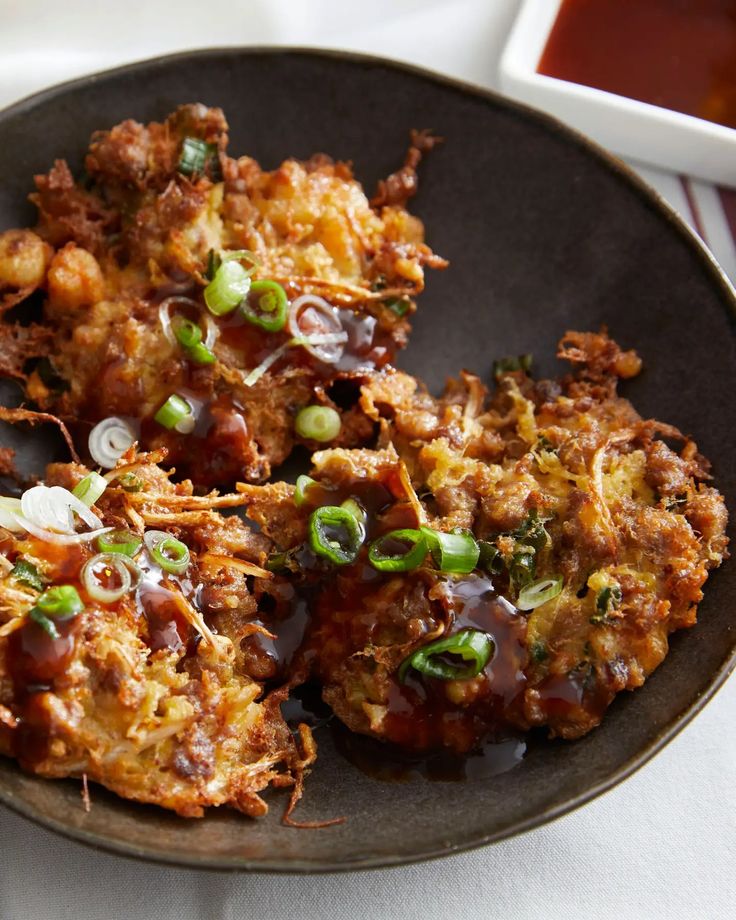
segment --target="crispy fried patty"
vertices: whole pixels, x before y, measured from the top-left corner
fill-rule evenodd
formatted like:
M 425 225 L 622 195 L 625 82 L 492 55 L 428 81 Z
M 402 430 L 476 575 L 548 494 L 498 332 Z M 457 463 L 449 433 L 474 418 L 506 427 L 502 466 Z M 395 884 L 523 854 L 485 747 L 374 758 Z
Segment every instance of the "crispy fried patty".
M 402 528 L 431 527 L 444 532 L 463 530 L 483 542 L 487 559 L 466 575 L 443 574 L 429 556 L 411 572 L 377 572 L 368 562 L 366 545 L 353 564 L 311 573 L 299 556 L 299 576 L 312 600 L 313 622 L 305 658 L 322 685 L 324 698 L 351 729 L 411 748 L 445 747 L 467 752 L 489 734 L 547 726 L 551 735 L 576 739 L 597 725 L 618 691 L 638 688 L 667 655 L 669 633 L 694 624 L 707 575 L 726 555 L 726 509 L 721 495 L 709 484 L 708 464 L 692 442 L 670 426 L 640 417 L 628 401 L 616 395 L 616 379 L 635 375 L 641 363 L 633 352 L 623 352 L 605 335 L 567 333 L 559 355 L 575 363 L 578 373 L 561 381 L 534 381 L 522 370 L 500 372 L 497 390 L 490 400 L 478 378 L 467 374 L 449 384 L 443 397 L 435 400 L 411 377 L 391 370 L 362 387 L 362 408 L 381 425 L 382 451 L 329 450 L 313 455 L 315 486 L 296 510 L 292 488 L 280 484 L 245 490 L 252 502 L 248 513 L 292 556 L 308 541 L 308 519 L 314 507 L 354 499 L 367 510 L 369 538 Z M 471 628 L 493 639 L 493 655 L 473 679 L 443 680 L 412 671 L 402 680 L 399 666 L 424 645 Z M 562 584 L 555 596 L 530 611 L 516 607 L 525 586 L 549 581 Z
M 319 154 L 304 162 L 290 159 L 268 172 L 250 157 L 227 156 L 228 127 L 221 110 L 185 104 L 161 123 L 125 122 L 93 136 L 85 162 L 85 176 L 75 181 L 65 161 L 57 161 L 48 174 L 35 177 L 37 190 L 31 197 L 40 212 L 36 230 L 9 230 L 0 236 L 0 301 L 7 310 L 39 288 L 44 294 L 43 322 L 30 327 L 0 323 L 0 373 L 25 382 L 28 395 L 41 408 L 58 414 L 86 436 L 92 424 L 114 415 L 133 422 L 142 448 L 168 447 L 169 461 L 201 488 L 265 479 L 287 457 L 298 439 L 293 423 L 297 411 L 312 402 L 331 406 L 343 415 L 337 445 L 359 445 L 370 440 L 374 428 L 364 416 L 334 402 L 329 393 L 333 383 L 387 364 L 406 341 L 414 299 L 424 286 L 424 266 L 445 267 L 423 242 L 423 226 L 404 206 L 417 187 L 416 164 L 437 139 L 415 131 L 405 165 L 382 185 L 372 204 L 347 165 Z M 325 300 L 347 338 L 336 361 L 326 361 L 306 347 L 288 344 L 293 331 L 268 332 L 245 320 L 238 311 L 216 319 L 208 314 L 202 297 L 212 256 L 246 250 L 257 267 L 253 278 L 280 282 L 292 304 L 300 295 L 313 294 Z M 214 329 L 217 337 L 212 349 L 217 361 L 199 365 L 163 327 L 161 309 Z M 195 432 L 185 437 L 154 422 L 154 415 L 173 393 L 188 399 L 198 420 Z M 187 168 L 185 147 L 193 141 L 210 153 L 199 170 Z M 279 358 L 255 381 L 248 375 L 274 354 Z M 33 371 L 33 358 L 45 357 L 45 366 Z M 312 324 L 307 333 L 330 332 Z
M 140 535 L 162 527 L 188 545 L 192 560 L 182 575 L 169 573 L 141 546 L 134 559 L 142 574 L 140 584 L 116 602 L 104 602 L 91 597 L 80 572 L 98 550 L 93 543 L 62 545 L 0 528 L 2 572 L 0 583 L 0 752 L 17 758 L 25 769 L 47 777 L 85 776 L 128 798 L 169 808 L 186 817 L 200 817 L 207 806 L 228 805 L 254 817 L 268 810 L 259 793 L 269 785 L 300 787 L 302 774 L 315 755 L 307 728 L 294 737 L 279 711 L 284 691 L 264 691 L 264 678 L 275 676 L 253 652 L 253 637 L 273 638 L 257 608 L 263 589 L 273 578 L 256 563 L 264 559 L 268 541 L 250 530 L 237 516 L 224 517 L 214 509 L 243 503 L 237 496 L 193 497 L 190 484 L 174 486 L 152 457 L 130 455 L 95 506 L 104 524 Z M 31 615 L 41 591 L 56 585 L 76 586 L 85 608 L 70 620 L 60 620 L 54 637 Z M 44 483 L 72 489 L 88 471 L 77 464 L 50 465 Z

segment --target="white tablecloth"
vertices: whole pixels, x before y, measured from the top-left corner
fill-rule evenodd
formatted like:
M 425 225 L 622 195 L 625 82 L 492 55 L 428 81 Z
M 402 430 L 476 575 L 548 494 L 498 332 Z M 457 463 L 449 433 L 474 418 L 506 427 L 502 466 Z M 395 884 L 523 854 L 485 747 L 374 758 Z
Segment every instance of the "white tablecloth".
M 140 864 L 88 850 L 40 829 L 0 807 L 0 920 L 106 920 L 110 918 L 201 920 L 296 918 L 300 920 L 477 918 L 586 920 L 627 917 L 636 920 L 718 920 L 736 916 L 736 680 L 732 680 L 692 725 L 634 777 L 586 807 L 546 827 L 490 848 L 419 866 L 365 873 L 307 878 L 191 872 Z M 223 0 L 169 2 L 92 0 L 0 0 L 0 106 L 67 77 L 164 52 L 206 45 L 249 43 L 304 44 L 349 48 L 405 59 L 491 87 L 496 86 L 498 57 L 519 4 L 516 0 L 374 0 L 370 3 L 333 0 Z M 736 278 L 736 251 L 712 187 L 646 168 L 641 172 L 693 223 L 697 222 L 726 269 Z

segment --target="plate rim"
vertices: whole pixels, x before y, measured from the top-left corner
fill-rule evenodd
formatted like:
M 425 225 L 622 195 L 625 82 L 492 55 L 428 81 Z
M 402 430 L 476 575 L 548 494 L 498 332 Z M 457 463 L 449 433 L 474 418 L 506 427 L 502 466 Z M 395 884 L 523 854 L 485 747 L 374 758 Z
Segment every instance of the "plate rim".
M 206 871 L 219 870 L 273 874 L 314 875 L 406 866 L 471 851 L 541 827 L 573 811 L 627 779 L 642 767 L 680 733 L 717 693 L 736 667 L 736 642 L 715 672 L 707 687 L 645 746 L 604 779 L 580 793 L 548 807 L 544 811 L 491 833 L 475 837 L 468 841 L 407 856 L 369 855 L 338 863 L 323 861 L 292 860 L 286 863 L 274 857 L 262 861 L 237 857 L 189 857 L 185 854 L 170 855 L 138 845 L 115 840 L 50 818 L 28 803 L 18 801 L 0 785 L 0 803 L 35 824 L 88 847 L 151 864 Z M 258 44 L 245 46 L 229 45 L 191 49 L 142 59 L 70 79 L 32 93 L 0 110 L 0 125 L 9 117 L 21 116 L 37 104 L 104 79 L 113 78 L 150 67 L 165 67 L 177 61 L 218 56 L 305 56 L 362 65 L 383 67 L 470 95 L 534 121 L 586 151 L 637 193 L 640 198 L 662 216 L 697 256 L 704 270 L 720 290 L 724 307 L 736 322 L 736 289 L 704 242 L 665 199 L 621 159 L 582 133 L 547 113 L 478 84 L 407 62 L 377 55 L 320 46 Z

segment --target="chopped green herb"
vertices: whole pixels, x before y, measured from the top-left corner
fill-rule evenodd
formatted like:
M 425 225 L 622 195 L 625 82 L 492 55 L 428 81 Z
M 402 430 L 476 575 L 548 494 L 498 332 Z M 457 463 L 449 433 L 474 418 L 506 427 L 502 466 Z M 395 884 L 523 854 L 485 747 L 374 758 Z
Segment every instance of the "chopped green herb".
M 504 374 L 519 371 L 527 372 L 531 369 L 533 357 L 530 353 L 517 356 L 506 356 L 493 362 L 493 377 L 497 380 L 501 378 Z
M 392 310 L 398 317 L 403 318 L 409 311 L 411 307 L 411 301 L 407 298 L 403 297 L 401 298 L 391 298 L 384 301 L 385 306 Z
M 118 481 L 125 492 L 140 492 L 143 488 L 143 481 L 130 471 L 122 474 L 118 477 Z
M 44 582 L 35 565 L 19 557 L 10 573 L 15 579 L 31 588 L 40 592 L 44 590 Z
M 541 663 L 549 657 L 546 645 L 543 641 L 536 641 L 531 644 L 529 651 L 532 662 L 537 663 Z
M 611 612 L 619 608 L 623 599 L 621 587 L 616 584 L 602 588 L 597 594 L 595 605 L 596 613 L 590 618 L 590 622 L 594 624 L 600 624 L 604 622 Z
M 532 509 L 529 513 L 527 517 L 517 530 L 512 534 L 518 542 L 530 546 L 537 552 L 550 543 L 550 537 L 544 525 L 548 519 L 539 517 L 537 509 Z
M 479 551 L 478 567 L 490 574 L 500 574 L 504 567 L 503 558 L 497 547 L 491 542 L 481 540 L 478 542 L 480 553 Z

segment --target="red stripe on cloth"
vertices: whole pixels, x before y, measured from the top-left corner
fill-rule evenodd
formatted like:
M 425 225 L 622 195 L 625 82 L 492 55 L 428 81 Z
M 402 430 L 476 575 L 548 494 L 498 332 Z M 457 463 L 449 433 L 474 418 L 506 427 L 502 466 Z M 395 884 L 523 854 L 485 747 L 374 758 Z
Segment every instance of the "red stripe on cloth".
M 718 193 L 720 200 L 734 243 L 736 244 L 736 189 L 728 188 L 718 187 Z
M 690 210 L 695 228 L 698 233 L 706 243 L 707 239 L 705 232 L 700 211 L 691 189 L 689 181 L 685 176 L 680 176 L 680 181 Z

